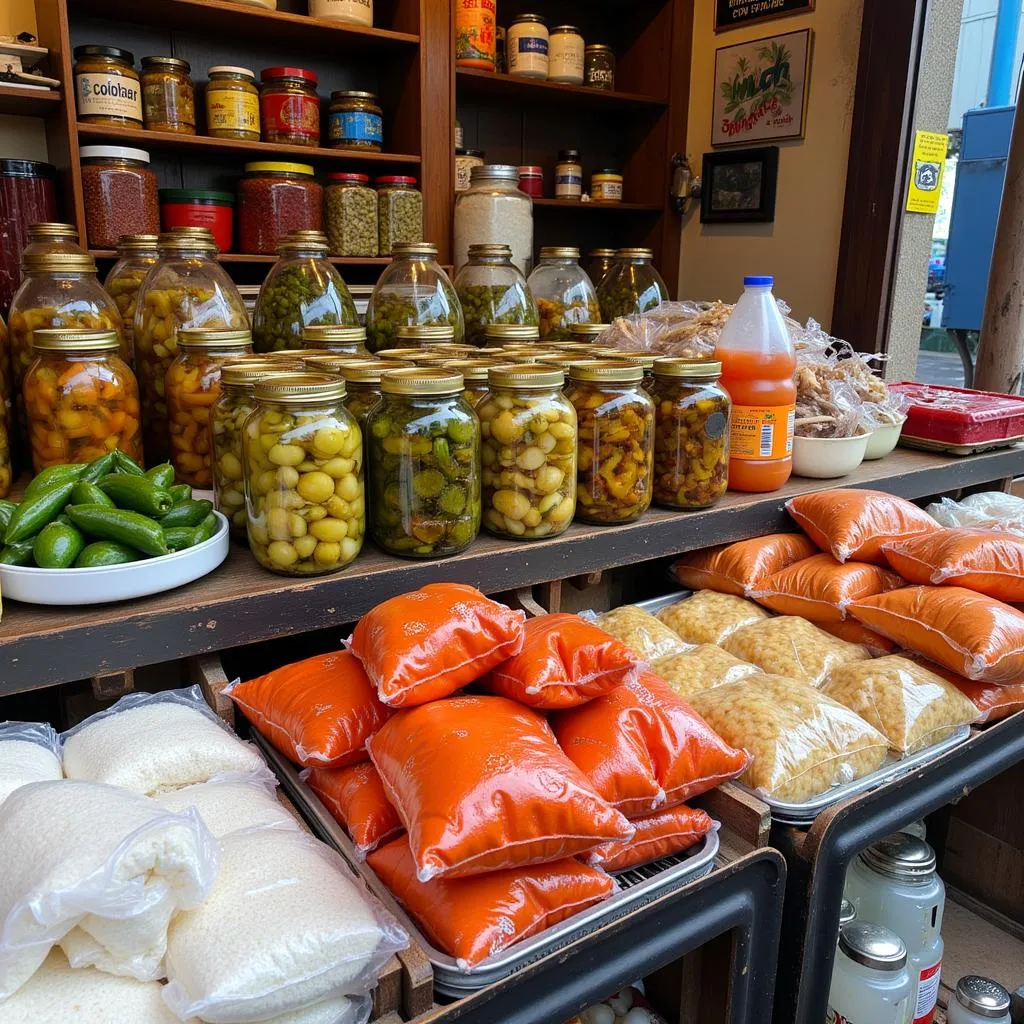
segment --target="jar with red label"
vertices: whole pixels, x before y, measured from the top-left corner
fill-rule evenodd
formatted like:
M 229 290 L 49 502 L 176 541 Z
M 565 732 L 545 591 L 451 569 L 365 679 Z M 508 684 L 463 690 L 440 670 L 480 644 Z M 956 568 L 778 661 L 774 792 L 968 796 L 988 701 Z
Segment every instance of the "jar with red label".
M 543 168 L 539 165 L 525 165 L 518 168 L 520 176 L 519 189 L 534 198 L 543 198 L 544 190 L 544 181 Z
M 314 179 L 314 169 L 311 165 L 291 162 L 259 161 L 245 165 L 245 176 L 238 185 L 238 226 L 240 251 L 249 254 L 276 254 L 280 239 L 296 230 L 321 230 L 323 222 L 323 189 Z
M 320 144 L 320 110 L 317 92 L 318 77 L 312 70 L 283 66 L 264 69 L 261 73 L 262 85 L 260 103 L 263 141 L 285 144 L 316 147 Z
M 201 189 L 177 189 L 167 188 L 159 190 L 161 224 L 164 231 L 169 231 L 179 227 L 204 227 L 209 229 L 219 250 L 228 253 L 232 247 L 235 196 L 229 192 Z

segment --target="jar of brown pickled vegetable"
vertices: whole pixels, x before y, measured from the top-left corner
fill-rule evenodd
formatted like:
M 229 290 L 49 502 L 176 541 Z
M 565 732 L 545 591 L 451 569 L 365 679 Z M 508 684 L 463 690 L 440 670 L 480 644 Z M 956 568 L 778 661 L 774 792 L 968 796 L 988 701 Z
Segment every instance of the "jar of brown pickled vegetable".
M 654 362 L 655 381 L 651 393 L 656 413 L 654 469 L 654 500 L 657 504 L 680 509 L 700 509 L 712 506 L 727 491 L 731 399 L 720 383 L 721 363 L 716 361 L 697 361 L 663 358 Z
M 316 325 L 303 327 L 301 339 L 303 350 L 320 349 L 329 352 L 357 355 L 369 359 L 369 352 L 366 346 L 366 328 L 346 325 Z
M 142 58 L 141 67 L 142 98 L 144 123 L 147 130 L 196 135 L 196 124 L 194 90 L 189 63 L 182 59 L 169 56 L 151 56 Z
M 563 371 L 555 367 L 528 364 L 490 368 L 488 378 L 488 390 L 477 406 L 482 438 L 483 525 L 488 531 L 502 537 L 532 539 L 558 535 L 570 526 L 576 507 L 577 467 L 577 415 L 574 407 L 562 393 Z
M 578 416 L 578 480 L 576 517 L 585 522 L 604 524 L 628 522 L 638 518 L 651 504 L 653 489 L 654 404 L 642 387 L 643 367 L 620 362 L 586 361 L 570 366 L 566 395 L 575 408 Z
M 142 93 L 139 74 L 134 67 L 134 58 L 131 52 L 116 47 L 90 44 L 74 47 L 75 64 L 73 69 L 74 89 L 77 102 L 77 118 L 80 122 L 120 127 L 143 128 Z
M 139 398 L 136 378 L 119 354 L 120 336 L 112 330 L 79 330 L 43 329 L 32 332 L 33 361 L 25 376 L 23 390 L 34 473 L 58 464 L 88 462 L 119 449 L 140 464 L 143 459 Z

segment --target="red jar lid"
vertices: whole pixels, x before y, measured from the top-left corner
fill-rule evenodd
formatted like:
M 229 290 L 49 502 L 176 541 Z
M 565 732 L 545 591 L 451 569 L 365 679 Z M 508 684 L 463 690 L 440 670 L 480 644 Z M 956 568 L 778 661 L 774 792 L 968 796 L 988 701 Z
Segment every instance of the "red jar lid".
M 333 182 L 369 183 L 369 176 L 365 174 L 356 173 L 334 172 L 326 175 L 326 181 Z
M 525 165 L 519 167 L 520 176 L 543 177 L 543 168 L 539 165 Z
M 269 80 L 279 78 L 298 78 L 309 82 L 315 85 L 318 83 L 318 78 L 315 72 L 310 70 L 297 67 L 285 66 L 280 66 L 263 69 L 261 72 L 261 81 L 266 82 Z
M 417 178 L 409 176 L 382 176 L 375 179 L 375 185 L 388 184 L 397 184 L 416 185 Z

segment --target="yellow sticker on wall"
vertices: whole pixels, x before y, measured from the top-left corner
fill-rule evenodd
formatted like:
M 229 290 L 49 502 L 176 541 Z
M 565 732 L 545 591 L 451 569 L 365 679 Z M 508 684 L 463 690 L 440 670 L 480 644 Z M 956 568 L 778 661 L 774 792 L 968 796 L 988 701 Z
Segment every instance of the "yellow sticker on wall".
M 939 207 L 943 170 L 948 148 L 949 134 L 921 131 L 917 131 L 911 166 L 911 170 L 907 202 L 906 212 L 932 214 L 937 213 Z

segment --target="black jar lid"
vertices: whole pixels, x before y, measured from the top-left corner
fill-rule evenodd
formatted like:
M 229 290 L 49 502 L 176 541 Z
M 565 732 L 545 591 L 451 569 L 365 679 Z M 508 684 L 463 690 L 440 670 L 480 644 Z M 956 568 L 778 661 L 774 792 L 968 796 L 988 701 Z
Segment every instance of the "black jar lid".
M 49 163 L 24 159 L 10 158 L 0 159 L 0 176 L 7 177 L 30 178 L 46 178 L 53 179 L 56 175 L 56 167 Z
M 130 65 L 134 65 L 134 58 L 131 52 L 121 48 L 111 46 L 90 44 L 75 47 L 73 53 L 76 61 L 84 57 L 95 56 L 113 58 L 125 62 Z
M 558 151 L 557 159 L 561 162 L 580 162 L 581 158 L 581 152 L 577 149 L 570 148 Z

